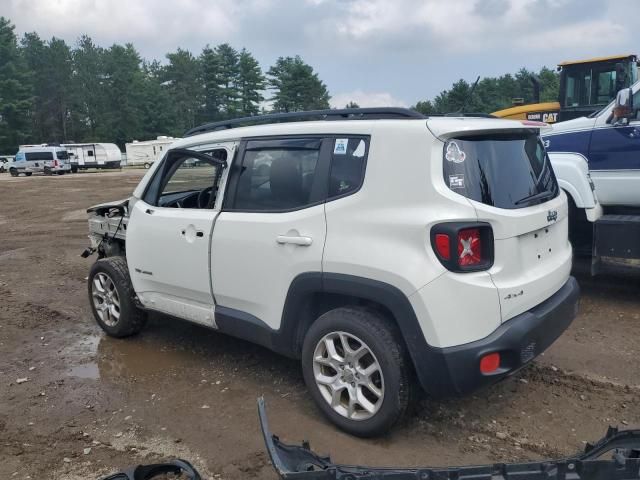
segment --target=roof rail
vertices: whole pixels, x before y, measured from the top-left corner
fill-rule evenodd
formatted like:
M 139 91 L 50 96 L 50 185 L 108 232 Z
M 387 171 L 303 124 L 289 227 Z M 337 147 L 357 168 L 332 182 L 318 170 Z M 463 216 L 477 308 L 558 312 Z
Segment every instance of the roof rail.
M 310 111 L 278 113 L 251 116 L 209 123 L 194 128 L 187 131 L 183 137 L 187 137 L 212 131 L 228 129 L 249 124 L 270 123 L 278 123 L 284 121 L 309 120 L 357 120 L 380 119 L 427 119 L 425 115 L 410 109 L 404 108 L 385 107 L 383 108 L 356 108 L 317 110 Z

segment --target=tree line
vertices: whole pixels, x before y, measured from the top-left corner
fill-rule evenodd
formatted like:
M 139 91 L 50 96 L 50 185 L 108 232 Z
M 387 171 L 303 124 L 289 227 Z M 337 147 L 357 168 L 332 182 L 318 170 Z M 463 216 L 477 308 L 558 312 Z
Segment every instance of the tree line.
M 326 86 L 310 66 L 299 57 L 281 57 L 265 72 L 250 52 L 245 49 L 237 50 L 226 43 L 214 47 L 207 45 L 197 56 L 182 48 L 167 54 L 165 62 L 144 60 L 132 44 L 114 45 L 108 48 L 98 47 L 88 35 L 82 35 L 73 47 L 57 37 L 45 41 L 36 33 L 26 33 L 19 40 L 10 21 L 0 16 L 0 153 L 14 153 L 22 143 L 111 141 L 121 146 L 134 139 L 149 139 L 161 135 L 181 136 L 186 130 L 206 122 L 261 113 L 265 105 L 270 104 L 270 111 L 285 112 L 329 108 L 330 97 Z
M 449 113 L 461 111 L 479 113 L 491 113 L 512 106 L 515 98 L 526 104 L 536 101 L 532 76 L 537 78 L 540 88 L 540 102 L 558 101 L 559 87 L 559 74 L 555 71 L 543 66 L 539 71 L 535 72 L 522 68 L 515 74 L 507 74 L 497 77 L 488 77 L 482 78 L 473 90 L 473 83 L 462 79 L 454 83 L 450 89 L 443 91 L 432 100 L 419 101 L 412 108 L 424 114 L 443 113 Z
M 281 57 L 265 72 L 247 49 L 238 50 L 226 43 L 215 46 L 205 46 L 198 56 L 182 48 L 167 54 L 164 62 L 144 60 L 132 44 L 115 44 L 107 48 L 97 46 L 89 36 L 81 35 L 73 47 L 56 37 L 44 41 L 36 32 L 24 34 L 19 40 L 10 21 L 0 16 L 0 153 L 13 154 L 20 144 L 52 142 L 113 142 L 122 147 L 134 139 L 150 139 L 160 135 L 181 136 L 186 130 L 203 123 L 266 112 L 266 105 L 272 112 L 289 112 L 329 108 L 329 91 L 317 73 L 299 57 Z M 523 68 L 516 73 L 483 78 L 473 90 L 473 84 L 461 79 L 432 99 L 417 102 L 412 108 L 425 114 L 465 111 L 487 113 L 511 106 L 514 98 L 521 98 L 525 104 L 534 102 L 533 73 L 539 78 L 541 102 L 557 100 L 560 76 L 553 70 L 544 67 L 535 73 Z M 357 103 L 351 102 L 346 107 L 357 107 Z

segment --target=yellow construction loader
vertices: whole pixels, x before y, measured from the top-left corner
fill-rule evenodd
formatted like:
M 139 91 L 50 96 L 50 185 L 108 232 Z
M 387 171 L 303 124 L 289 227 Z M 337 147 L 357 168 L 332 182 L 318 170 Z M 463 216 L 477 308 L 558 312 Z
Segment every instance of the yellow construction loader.
M 583 116 L 587 116 L 609 104 L 616 96 L 617 91 L 632 85 L 638 78 L 638 56 L 632 54 L 593 58 L 575 61 L 568 61 L 558 64 L 558 70 L 560 74 L 560 87 L 557 102 L 539 102 L 540 90 L 537 78 L 533 77 L 535 104 L 518 104 L 516 100 L 514 106 L 492 113 L 496 117 L 515 119 L 539 121 L 553 123 Z

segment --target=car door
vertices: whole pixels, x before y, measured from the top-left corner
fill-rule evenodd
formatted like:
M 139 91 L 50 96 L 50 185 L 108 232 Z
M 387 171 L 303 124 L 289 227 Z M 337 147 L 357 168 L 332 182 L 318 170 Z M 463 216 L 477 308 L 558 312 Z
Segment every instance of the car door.
M 227 158 L 232 154 L 233 146 L 227 145 L 204 153 L 181 149 L 170 150 L 150 181 L 143 196 L 130 204 L 130 218 L 126 235 L 126 245 L 127 259 L 133 285 L 137 295 L 146 307 L 210 326 L 214 326 L 213 313 L 214 307 L 209 266 L 209 253 L 212 229 L 219 210 L 216 206 L 217 193 Z
M 309 137 L 288 137 L 243 141 L 236 162 L 231 168 L 229 186 L 224 202 L 223 210 L 217 219 L 213 234 L 212 255 L 213 288 L 216 301 L 216 312 L 239 323 L 244 321 L 249 328 L 258 324 L 275 330 L 279 329 L 283 308 L 289 287 L 298 275 L 308 272 L 321 272 L 322 257 L 326 234 L 324 202 L 326 197 L 329 165 L 329 142 L 323 138 Z
M 592 133 L 589 151 L 589 166 L 591 177 L 595 185 L 599 201 L 605 205 L 631 205 L 640 206 L 640 176 L 640 108 L 640 90 L 634 94 L 634 104 L 637 112 L 628 123 L 611 124 L 611 119 L 608 114 L 605 124 L 596 126 Z

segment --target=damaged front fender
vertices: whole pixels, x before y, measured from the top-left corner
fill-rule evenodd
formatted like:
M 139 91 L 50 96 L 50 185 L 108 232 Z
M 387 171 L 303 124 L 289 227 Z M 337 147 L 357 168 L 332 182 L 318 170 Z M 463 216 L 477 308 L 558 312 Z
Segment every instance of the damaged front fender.
M 304 442 L 300 445 L 288 445 L 283 443 L 269 431 L 264 399 L 258 398 L 258 409 L 261 427 L 267 450 L 274 468 L 281 479 L 302 480 L 558 480 L 640 480 L 640 430 L 630 430 L 620 431 L 610 427 L 605 437 L 594 444 L 587 445 L 585 451 L 574 456 L 555 460 L 547 460 L 535 462 L 434 468 L 383 468 L 334 464 L 330 458 L 318 455 L 311 450 L 308 443 Z

